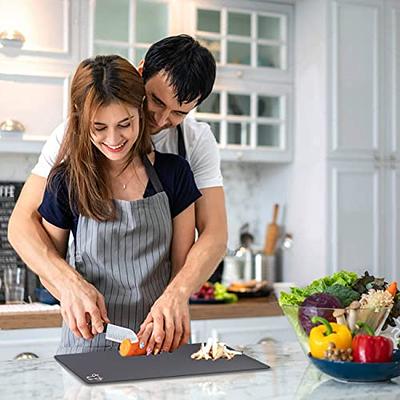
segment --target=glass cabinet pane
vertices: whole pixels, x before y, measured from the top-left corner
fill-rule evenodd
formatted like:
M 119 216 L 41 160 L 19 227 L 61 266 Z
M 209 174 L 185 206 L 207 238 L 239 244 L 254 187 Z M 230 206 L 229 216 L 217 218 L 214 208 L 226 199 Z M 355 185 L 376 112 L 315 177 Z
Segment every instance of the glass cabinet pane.
M 146 0 L 137 0 L 136 17 L 136 42 L 145 43 L 150 43 L 155 42 L 168 35 L 168 27 L 169 15 L 168 5 L 165 3 L 153 2 Z
M 281 68 L 281 59 L 280 54 L 281 48 L 278 46 L 259 45 L 257 46 L 258 50 L 258 66 L 265 67 L 277 68 Z
M 259 39 L 280 40 L 281 38 L 281 20 L 279 17 L 265 16 L 259 15 L 257 19 L 257 26 L 258 24 L 257 33 Z
M 250 96 L 246 95 L 228 94 L 228 114 L 231 115 L 250 115 Z
M 220 122 L 214 121 L 207 121 L 210 126 L 213 133 L 215 137 L 217 142 L 220 143 Z
M 280 146 L 280 127 L 279 125 L 257 124 L 257 146 L 261 146 L 278 147 Z
M 258 109 L 257 113 L 258 117 L 276 118 L 280 118 L 280 98 L 278 97 L 262 96 L 258 96 Z
M 125 58 L 129 58 L 129 53 L 127 48 L 120 48 L 113 46 L 95 44 L 94 47 L 94 55 L 109 55 L 116 54 L 121 56 Z
M 134 61 L 134 65 L 137 67 L 140 61 L 143 60 L 144 60 L 145 55 L 147 51 L 147 49 L 143 48 L 135 48 L 135 54 Z
M 232 64 L 236 64 L 251 65 L 251 47 L 250 43 L 243 43 L 228 41 L 227 48 L 227 62 Z
M 197 9 L 197 30 L 216 33 L 220 33 L 220 11 L 201 9 Z
M 207 99 L 200 104 L 197 108 L 197 112 L 204 113 L 220 114 L 220 94 L 218 93 L 211 93 Z
M 248 37 L 251 36 L 251 18 L 250 14 L 246 14 L 233 12 L 228 12 L 228 34 L 244 36 Z
M 107 0 L 96 0 L 94 37 L 96 39 L 120 41 L 129 42 L 129 12 L 130 14 L 129 0 L 115 0 L 111 1 Z
M 228 123 L 227 142 L 229 144 L 246 145 L 250 145 L 250 124 L 246 122 L 232 123 L 230 122 Z
M 221 60 L 220 55 L 220 51 L 221 47 L 220 40 L 214 40 L 205 38 L 197 37 L 197 38 L 201 45 L 207 48 L 212 54 L 213 55 L 216 62 L 220 62 Z

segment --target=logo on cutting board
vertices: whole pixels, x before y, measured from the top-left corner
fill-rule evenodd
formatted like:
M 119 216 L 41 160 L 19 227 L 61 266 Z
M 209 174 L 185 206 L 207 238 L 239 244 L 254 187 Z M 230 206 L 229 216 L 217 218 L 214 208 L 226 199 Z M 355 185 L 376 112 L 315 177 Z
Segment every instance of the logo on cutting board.
M 90 375 L 86 376 L 86 379 L 89 381 L 102 381 L 103 379 L 104 378 L 97 373 L 93 373 Z

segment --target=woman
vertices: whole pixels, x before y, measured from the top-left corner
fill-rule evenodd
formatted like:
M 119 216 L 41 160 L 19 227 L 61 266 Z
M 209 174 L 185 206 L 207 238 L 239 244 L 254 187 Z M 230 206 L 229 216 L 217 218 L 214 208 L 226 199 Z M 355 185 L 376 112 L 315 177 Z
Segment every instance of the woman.
M 183 264 L 187 253 L 194 241 L 194 203 L 201 195 L 196 186 L 190 169 L 186 161 L 176 155 L 159 153 L 152 150 L 150 138 L 146 131 L 143 112 L 145 97 L 144 85 L 139 74 L 128 61 L 118 56 L 99 56 L 81 62 L 71 84 L 70 110 L 67 130 L 57 160 L 49 177 L 49 181 L 39 211 L 43 218 L 43 225 L 60 253 L 65 256 L 70 230 L 74 237 L 74 250 L 70 252 L 77 271 L 103 294 L 109 322 L 131 328 L 136 331 L 149 312 L 152 305 L 163 292 L 170 279 Z M 57 353 L 69 353 L 103 350 L 117 346 L 105 340 L 105 334 L 98 330 L 92 329 L 94 337 L 88 340 L 73 334 L 77 332 L 77 327 L 90 321 L 76 320 L 73 308 L 63 309 L 61 300 L 62 311 L 64 320 L 61 343 Z

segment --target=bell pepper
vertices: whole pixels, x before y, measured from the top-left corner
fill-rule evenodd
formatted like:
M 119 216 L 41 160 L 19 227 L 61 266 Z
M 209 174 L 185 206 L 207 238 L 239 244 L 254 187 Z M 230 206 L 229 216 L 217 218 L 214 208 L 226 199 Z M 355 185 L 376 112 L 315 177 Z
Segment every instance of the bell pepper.
M 391 339 L 381 336 L 374 336 L 374 332 L 366 323 L 358 322 L 356 326 L 365 330 L 366 334 L 356 334 L 354 338 L 353 337 L 352 348 L 353 359 L 355 362 L 366 363 L 389 362 L 392 360 L 393 352 L 393 343 Z
M 309 337 L 309 344 L 312 357 L 324 359 L 325 353 L 331 343 L 334 343 L 337 349 L 346 349 L 351 348 L 352 342 L 352 336 L 350 331 L 346 325 L 328 322 L 325 318 L 315 316 L 311 320 L 313 324 L 320 322 L 321 324 L 311 329 Z

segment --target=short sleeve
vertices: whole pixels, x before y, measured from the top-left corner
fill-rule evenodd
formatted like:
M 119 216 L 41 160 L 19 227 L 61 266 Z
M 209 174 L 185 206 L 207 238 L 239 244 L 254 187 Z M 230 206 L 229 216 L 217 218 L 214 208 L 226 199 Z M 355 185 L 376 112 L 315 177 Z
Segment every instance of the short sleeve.
M 201 196 L 201 192 L 197 188 L 192 171 L 187 161 L 180 157 L 177 157 L 177 161 L 178 159 L 174 183 L 173 195 L 172 197 L 171 212 L 172 218 L 178 215 L 193 203 Z
M 38 210 L 42 217 L 51 224 L 59 228 L 73 230 L 74 226 L 74 220 L 73 213 L 70 206 L 67 185 L 63 173 L 58 173 L 53 178 L 50 185 L 47 185 L 42 202 Z
M 31 173 L 45 178 L 49 175 L 50 171 L 54 164 L 63 138 L 66 127 L 66 121 L 57 127 L 51 134 L 43 147 L 37 163 L 32 170 Z
M 193 172 L 195 181 L 199 189 L 203 189 L 211 187 L 218 187 L 223 186 L 223 180 L 220 168 L 220 156 L 216 141 L 209 125 L 205 123 L 197 123 L 198 127 L 195 129 L 201 129 L 201 132 L 197 135 L 197 139 L 193 146 L 189 161 Z

